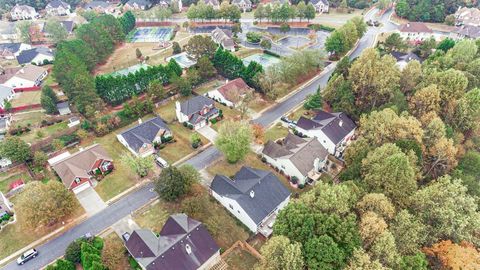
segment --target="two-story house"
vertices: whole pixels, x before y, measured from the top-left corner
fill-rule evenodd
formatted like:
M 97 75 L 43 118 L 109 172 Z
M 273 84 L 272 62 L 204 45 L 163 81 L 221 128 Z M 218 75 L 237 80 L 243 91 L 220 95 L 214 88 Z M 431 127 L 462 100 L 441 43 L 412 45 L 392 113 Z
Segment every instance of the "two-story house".
M 39 15 L 33 7 L 26 5 L 20 5 L 18 4 L 14 6 L 10 12 L 11 19 L 14 20 L 27 20 L 36 19 Z
M 11 77 L 3 85 L 13 88 L 26 88 L 30 87 L 39 86 L 44 79 L 45 79 L 48 74 L 48 70 L 46 68 L 40 67 L 33 65 L 26 65 L 20 69 Z
M 282 140 L 277 142 L 270 140 L 266 143 L 262 152 L 262 155 L 268 163 L 282 171 L 291 178 L 296 178 L 299 184 L 304 184 L 310 181 L 315 181 L 319 179 L 321 175 L 321 171 L 324 169 L 329 153 L 320 143 L 316 138 L 302 138 L 290 133 Z
M 297 122 L 296 127 L 295 127 L 298 132 L 309 137 L 316 137 L 319 142 L 328 150 L 328 152 L 336 157 L 342 157 L 345 149 L 349 144 L 353 138 L 356 127 L 356 125 L 344 112 L 334 113 L 319 110 L 313 118 L 310 119 L 302 116 Z
M 177 101 L 176 104 L 176 114 L 177 118 L 180 123 L 186 123 L 195 129 L 198 129 L 202 127 L 207 125 L 209 120 L 218 117 L 220 112 L 215 106 L 215 101 L 202 95 L 193 97 L 188 100 L 181 103 Z
M 149 0 L 129 0 L 123 7 L 124 11 L 129 10 L 146 10 L 150 8 L 151 8 L 152 4 Z
M 210 190 L 213 197 L 218 201 L 232 214 L 254 233 L 260 233 L 266 237 L 271 235 L 274 222 L 279 211 L 285 207 L 289 201 L 291 193 L 272 172 L 243 166 L 235 175 L 232 179 L 223 175 L 216 175 L 213 180 L 210 186 Z
M 211 34 L 212 40 L 216 43 L 220 45 L 226 50 L 233 51 L 231 52 L 235 51 L 235 44 L 232 37 L 232 31 L 227 29 L 223 29 L 216 27 L 212 32 Z
M 328 13 L 329 11 L 329 4 L 328 0 L 310 0 L 310 3 L 314 6 L 317 13 Z
M 125 242 L 125 246 L 129 253 L 138 263 L 142 269 L 155 270 L 208 270 L 221 261 L 220 253 L 220 249 L 204 225 L 200 222 L 191 218 L 184 214 L 173 214 L 167 219 L 158 236 L 150 230 L 144 229 L 134 230 Z
M 433 30 L 428 27 L 425 23 L 421 22 L 410 22 L 403 24 L 399 27 L 397 31 L 403 39 L 405 39 L 411 42 L 420 42 L 431 38 L 432 37 L 436 39 L 440 39 L 440 36 L 434 33 Z
M 52 0 L 46 5 L 45 10 L 48 15 L 53 16 L 63 16 L 68 15 L 72 12 L 70 12 L 71 6 L 67 3 L 60 0 Z
M 4 216 L 8 215 L 13 212 L 12 204 L 10 202 L 4 195 L 1 191 L 0 193 L 0 218 L 1 220 Z
M 249 0 L 232 0 L 231 4 L 236 6 L 243 12 L 251 11 L 252 9 L 252 2 Z
M 102 147 L 98 143 L 72 154 L 66 152 L 57 160 L 49 162 L 67 189 L 71 190 L 76 194 L 92 186 L 91 178 L 92 180 L 96 175 L 109 173 L 114 168 L 112 159 Z
M 136 156 L 145 157 L 150 155 L 155 152 L 155 144 L 160 144 L 167 139 L 172 137 L 171 131 L 165 122 L 159 116 L 146 120 L 144 123 L 140 118 L 139 124 L 117 135 L 117 138 L 121 144 L 125 146 L 130 152 Z
M 220 7 L 220 2 L 217 0 L 203 0 L 205 4 L 211 6 L 215 9 L 219 9 Z

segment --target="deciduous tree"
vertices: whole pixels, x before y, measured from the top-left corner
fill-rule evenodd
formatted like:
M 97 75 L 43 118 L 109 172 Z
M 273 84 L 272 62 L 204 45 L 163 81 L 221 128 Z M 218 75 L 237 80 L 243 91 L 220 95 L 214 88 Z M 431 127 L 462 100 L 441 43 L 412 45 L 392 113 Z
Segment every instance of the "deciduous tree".
M 268 240 L 266 244 L 262 246 L 260 251 L 264 258 L 256 267 L 256 269 L 261 270 L 274 270 L 283 269 L 300 270 L 304 269 L 304 263 L 303 258 L 301 252 L 301 243 L 291 242 L 286 236 L 275 236 Z
M 369 193 L 364 196 L 356 205 L 357 211 L 362 215 L 369 211 L 373 212 L 386 220 L 390 220 L 394 217 L 395 213 L 395 208 L 390 199 L 381 193 Z
M 129 154 L 124 154 L 126 155 L 122 155 L 121 160 L 123 162 L 132 169 L 135 173 L 141 177 L 144 177 L 148 175 L 149 171 L 153 168 L 154 164 L 154 160 L 153 156 L 141 157 L 134 157 L 133 155 Z
M 24 162 L 28 160 L 32 157 L 32 153 L 29 145 L 24 141 L 18 137 L 8 137 L 0 143 L 0 153 L 2 157 L 5 157 L 15 162 Z
M 229 163 L 235 163 L 240 160 L 244 158 L 250 150 L 250 144 L 252 141 L 252 135 L 249 124 L 245 122 L 239 122 L 227 121 L 219 128 L 218 136 L 215 141 L 216 146 L 224 153 Z
M 431 266 L 437 266 L 442 269 L 480 269 L 480 252 L 470 243 L 464 241 L 459 244 L 455 244 L 450 240 L 445 240 L 423 249 L 429 260 Z
M 418 252 L 419 248 L 424 244 L 426 239 L 427 229 L 425 225 L 414 215 L 410 214 L 408 210 L 404 209 L 398 213 L 390 227 L 390 230 L 394 236 L 398 249 L 399 253 L 403 255 L 412 255 Z

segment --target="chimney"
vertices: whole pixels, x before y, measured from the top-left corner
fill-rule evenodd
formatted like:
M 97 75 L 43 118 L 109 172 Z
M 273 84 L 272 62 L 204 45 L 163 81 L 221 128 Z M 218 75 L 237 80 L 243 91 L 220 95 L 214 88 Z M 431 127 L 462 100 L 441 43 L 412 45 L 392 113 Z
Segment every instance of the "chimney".
M 343 120 L 340 120 L 339 122 L 339 126 L 342 127 L 343 125 Z
M 250 197 L 253 198 L 254 198 L 255 193 L 252 189 L 250 192 Z
M 410 23 L 407 23 L 407 28 L 411 27 L 410 26 Z
M 189 244 L 186 244 L 185 247 L 187 254 L 191 254 L 192 252 L 192 250 Z
M 142 119 L 140 117 L 138 120 L 138 124 L 142 124 Z

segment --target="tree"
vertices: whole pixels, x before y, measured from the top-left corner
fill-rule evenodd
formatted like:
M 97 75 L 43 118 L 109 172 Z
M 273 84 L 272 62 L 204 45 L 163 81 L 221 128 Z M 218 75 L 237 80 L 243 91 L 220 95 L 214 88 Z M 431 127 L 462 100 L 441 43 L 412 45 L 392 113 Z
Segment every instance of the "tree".
M 464 156 L 460 160 L 458 166 L 454 174 L 459 176 L 464 184 L 468 189 L 469 194 L 476 196 L 480 196 L 480 182 L 477 180 L 480 179 L 480 153 L 476 151 L 467 151 Z
M 73 193 L 66 189 L 64 185 L 58 181 L 50 180 L 46 184 L 36 181 L 27 183 L 23 191 L 17 195 L 16 206 L 16 210 L 18 213 L 18 217 L 21 223 L 25 228 L 34 229 L 41 226 L 50 226 L 70 216 L 71 213 L 78 207 L 78 203 Z
M 451 123 L 457 128 L 464 132 L 478 127 L 478 120 L 480 116 L 480 88 L 476 88 L 467 92 L 466 92 L 458 102 L 458 104 L 455 109 L 454 119 Z
M 397 247 L 395 242 L 395 238 L 393 237 L 392 233 L 387 230 L 385 232 L 378 236 L 372 245 L 369 251 L 373 259 L 380 261 L 382 265 L 387 266 L 393 268 L 399 263 L 400 257 L 397 251 Z
M 369 254 L 364 251 L 366 250 L 360 249 L 355 249 L 348 265 L 345 269 L 346 270 L 390 270 L 387 268 L 383 267 L 381 263 L 377 260 L 372 260 Z
M 321 109 L 323 106 L 322 94 L 321 93 L 320 88 L 313 94 L 308 96 L 303 106 L 304 108 L 308 110 Z
M 14 162 L 19 162 L 23 163 L 30 159 L 32 156 L 31 150 L 28 144 L 18 137 L 8 137 L 0 143 L 0 152 L 1 156 L 9 159 Z
M 66 39 L 68 35 L 68 33 L 64 26 L 58 21 L 52 18 L 51 18 L 46 22 L 45 27 L 45 31 L 51 35 L 51 37 L 52 41 L 56 44 Z
M 362 170 L 363 178 L 369 189 L 374 192 L 384 193 L 386 196 L 390 197 L 395 205 L 404 206 L 408 204 L 409 195 L 413 194 L 417 188 L 415 163 L 412 163 L 411 158 L 404 153 L 394 144 L 387 143 L 370 152 L 362 162 Z
M 391 33 L 386 39 L 384 43 L 384 44 L 386 51 L 386 52 L 390 53 L 394 51 L 404 51 L 408 48 L 407 44 L 402 38 L 399 33 Z
M 400 78 L 400 89 L 404 94 L 409 95 L 411 94 L 416 87 L 422 80 L 423 75 L 422 68 L 420 62 L 419 62 L 415 60 L 408 62 L 407 66 L 402 70 Z
M 57 96 L 50 86 L 45 86 L 42 88 L 41 97 L 41 104 L 43 109 L 45 109 L 46 113 L 49 114 L 53 114 L 57 112 L 57 108 L 56 104 L 58 103 L 58 99 Z
M 345 255 L 341 248 L 338 247 L 337 243 L 330 237 L 326 235 L 321 236 L 312 238 L 308 240 L 305 244 L 305 258 L 306 264 L 309 269 L 323 269 L 328 270 L 341 269 L 344 265 Z
M 364 196 L 356 205 L 357 211 L 362 215 L 370 211 L 375 213 L 386 220 L 390 220 L 394 217 L 395 213 L 395 208 L 390 199 L 381 193 L 369 193 Z
M 30 21 L 21 21 L 16 24 L 16 29 L 20 38 L 22 42 L 30 44 L 32 43 L 32 35 L 30 31 L 31 25 L 32 27 L 32 22 Z
M 361 217 L 359 228 L 359 233 L 362 238 L 364 247 L 368 249 L 378 236 L 385 232 L 388 226 L 384 219 L 375 213 L 370 211 L 366 211 Z
M 200 57 L 197 63 L 197 69 L 198 67 L 200 77 L 205 80 L 210 78 L 215 75 L 216 71 L 214 66 L 213 65 L 213 64 L 207 56 L 204 56 Z
M 431 55 L 433 51 L 437 46 L 436 40 L 432 37 L 433 38 L 423 40 L 421 44 L 418 47 L 419 53 L 421 57 L 426 58 Z
M 130 154 L 126 154 L 121 157 L 121 161 L 123 162 L 131 168 L 135 173 L 141 177 L 144 177 L 148 175 L 149 171 L 153 168 L 154 164 L 154 160 L 153 156 L 141 157 L 136 157 Z
M 264 49 L 268 50 L 271 49 L 272 45 L 271 41 L 268 39 L 262 39 L 260 43 L 260 46 Z
M 175 201 L 182 196 L 187 194 L 190 190 L 191 186 L 195 181 L 199 180 L 199 176 L 195 169 L 191 167 L 185 167 L 177 168 L 173 166 L 168 167 L 163 169 L 160 175 L 154 180 L 155 190 L 159 195 L 163 199 L 167 201 Z M 191 178 L 192 174 L 195 177 Z
M 106 269 L 121 269 L 123 260 L 125 259 L 125 254 L 126 250 L 122 242 L 120 241 L 106 241 L 105 246 L 102 250 L 102 252 L 101 256 L 103 264 L 108 268 Z
M 349 70 L 349 79 L 352 83 L 352 89 L 356 96 L 356 105 L 363 111 L 368 111 L 376 108 L 390 101 L 393 96 L 394 90 L 399 87 L 400 74 L 396 66 L 396 61 L 392 56 L 388 55 L 381 57 L 375 49 L 366 49 L 362 54 L 352 65 Z
M 445 137 L 442 137 L 435 142 L 428 150 L 426 154 L 425 162 L 424 167 L 425 172 L 425 176 L 431 176 L 434 178 L 441 176 L 449 172 L 457 165 L 457 161 L 456 157 L 458 150 L 454 144 L 453 140 Z
M 428 262 L 426 256 L 421 252 L 416 252 L 415 255 L 403 256 L 399 264 L 399 269 L 404 270 L 428 270 Z
M 155 99 L 163 99 L 165 95 L 165 92 L 162 83 L 157 79 L 150 81 L 148 85 L 147 90 L 148 95 Z
M 71 262 L 67 260 L 62 259 L 58 259 L 55 263 L 48 266 L 47 266 L 46 270 L 75 270 L 75 265 Z
M 301 252 L 301 243 L 291 242 L 286 236 L 274 236 L 264 245 L 261 248 L 260 252 L 264 256 L 264 260 L 260 261 L 259 265 L 257 265 L 256 269 L 263 270 L 275 270 L 279 269 L 300 270 L 304 269 L 304 265 L 303 258 Z
M 390 230 L 394 236 L 398 249 L 399 253 L 403 255 L 412 255 L 418 252 L 419 248 L 425 243 L 427 231 L 426 227 L 418 218 L 411 214 L 408 210 L 404 209 L 399 212 L 390 226 Z
M 34 166 L 41 169 L 42 168 L 45 166 L 48 160 L 48 155 L 41 151 L 37 151 L 34 153 L 33 162 Z
M 331 106 L 333 111 L 340 111 L 344 112 L 354 119 L 358 119 L 358 113 L 357 109 L 355 105 L 355 97 L 352 89 L 351 82 L 345 79 L 344 75 L 340 74 L 334 74 L 329 81 L 326 87 L 322 93 L 324 101 Z
M 178 42 L 174 41 L 172 44 L 173 54 L 178 54 L 182 52 L 182 50 Z
M 212 59 L 218 46 L 215 43 L 209 36 L 194 35 L 188 42 L 185 49 L 189 55 L 193 57 L 194 59 L 198 59 L 203 56 L 210 58 L 208 59 Z
M 67 247 L 65 253 L 65 259 L 75 264 L 80 263 L 81 259 L 81 245 L 82 241 L 80 240 L 73 240 Z
M 397 15 L 403 18 L 407 17 L 407 16 L 409 12 L 410 7 L 406 0 L 399 0 L 395 7 L 395 11 Z
M 439 113 L 440 111 L 440 102 L 441 104 L 440 92 L 435 84 L 433 84 L 416 91 L 412 97 L 409 103 L 410 111 L 411 109 L 412 114 L 420 118 L 422 116 L 428 113 L 432 112 Z
M 441 269 L 476 269 L 480 268 L 480 252 L 471 243 L 465 242 L 461 242 L 460 244 L 456 244 L 449 240 L 445 240 L 423 249 L 424 252 L 430 261 L 431 265 L 436 266 Z
M 172 79 L 172 83 L 179 91 L 183 96 L 187 96 L 191 95 L 192 91 L 192 85 L 190 81 L 182 77 L 177 76 Z
M 267 17 L 265 13 L 265 8 L 263 4 L 259 4 L 255 10 L 254 13 L 254 18 L 257 20 L 262 21 L 262 19 Z
M 447 38 L 443 40 L 437 45 L 437 49 L 441 50 L 445 52 L 447 52 L 447 51 L 455 46 L 455 42 L 454 40 L 450 38 Z
M 472 242 L 476 245 L 480 244 L 480 239 L 477 234 L 480 218 L 480 214 L 478 211 L 478 205 L 475 198 L 467 194 L 467 188 L 463 185 L 459 179 L 453 179 L 449 176 L 443 176 L 418 191 L 412 196 L 410 208 L 411 210 L 427 228 L 426 243 L 430 245 L 442 239 L 450 239 L 455 242 L 466 241 Z
M 226 121 L 220 128 L 217 137 L 215 141 L 215 145 L 224 153 L 229 163 L 235 163 L 243 159 L 247 155 L 250 150 L 250 144 L 252 141 L 252 135 L 249 124 L 245 122 L 240 122 Z
M 309 21 L 315 18 L 316 12 L 315 8 L 312 3 L 308 3 L 306 7 L 305 13 L 303 14 L 305 14 L 305 18 Z
M 136 58 L 138 59 L 142 58 L 142 53 L 139 48 L 136 48 L 136 52 L 135 50 L 136 54 Z
M 318 182 L 312 190 L 304 194 L 299 200 L 311 209 L 317 211 L 319 211 L 323 213 L 336 214 L 340 216 L 344 216 L 350 214 L 353 207 L 358 199 L 356 194 L 354 193 L 353 188 L 345 184 L 339 185 L 335 185 Z
M 286 32 L 290 31 L 290 27 L 287 23 L 283 23 L 282 25 L 281 23 L 280 30 L 282 33 L 288 33 Z

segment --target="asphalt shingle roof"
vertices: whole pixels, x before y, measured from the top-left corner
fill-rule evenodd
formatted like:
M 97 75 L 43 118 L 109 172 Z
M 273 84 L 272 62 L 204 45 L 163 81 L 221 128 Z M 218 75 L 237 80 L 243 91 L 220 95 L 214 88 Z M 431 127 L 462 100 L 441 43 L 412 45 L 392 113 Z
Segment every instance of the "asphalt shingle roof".
M 166 123 L 161 118 L 157 116 L 148 120 L 121 133 L 121 136 L 124 138 L 131 148 L 137 152 L 145 144 L 152 144 L 159 131 L 163 129 L 163 130 L 170 131 Z
M 339 143 L 347 135 L 356 128 L 356 124 L 343 112 L 337 113 L 330 113 L 323 111 L 318 111 L 316 116 L 313 119 L 309 119 L 302 116 L 297 122 L 297 126 L 305 130 L 310 130 L 319 129 L 335 144 Z
M 36 47 L 38 48 L 34 48 L 27 50 L 22 51 L 17 57 L 17 62 L 18 60 L 19 64 L 26 64 L 31 63 L 31 62 L 38 54 L 42 54 L 50 56 L 53 56 L 53 54 L 51 50 L 47 48 L 43 47 Z
M 0 46 L 0 51 L 6 50 L 12 53 L 14 53 L 18 51 L 20 49 L 21 43 L 1 43 Z
M 213 100 L 202 95 L 200 95 L 191 98 L 180 105 L 181 111 L 184 114 L 188 116 L 200 112 L 200 110 L 206 106 L 209 106 L 214 104 Z
M 272 172 L 252 168 L 244 166 L 237 173 L 232 180 L 225 175 L 216 175 L 212 182 L 210 187 L 215 193 L 232 199 L 236 201 L 256 224 L 259 224 L 286 199 L 290 196 L 291 193 Z M 254 194 L 253 199 L 250 195 L 252 190 Z

